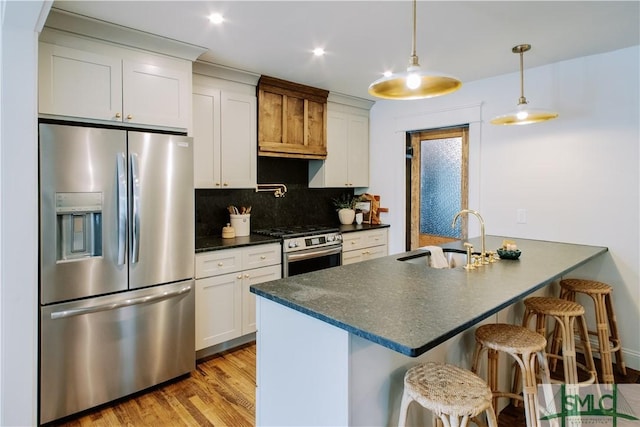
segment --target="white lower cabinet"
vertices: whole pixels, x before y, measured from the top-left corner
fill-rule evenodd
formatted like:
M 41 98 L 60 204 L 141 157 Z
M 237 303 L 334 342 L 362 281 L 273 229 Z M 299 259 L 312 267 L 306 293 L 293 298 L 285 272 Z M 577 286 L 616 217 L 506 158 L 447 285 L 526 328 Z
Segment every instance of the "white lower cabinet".
M 342 237 L 343 241 L 342 265 L 346 265 L 377 258 L 383 257 L 388 255 L 388 228 L 380 228 L 378 229 L 366 230 L 362 231 L 343 233 Z
M 281 244 L 266 244 L 261 245 L 196 254 L 196 332 L 196 350 L 200 350 L 256 331 L 255 297 L 250 291 L 249 286 L 281 278 Z

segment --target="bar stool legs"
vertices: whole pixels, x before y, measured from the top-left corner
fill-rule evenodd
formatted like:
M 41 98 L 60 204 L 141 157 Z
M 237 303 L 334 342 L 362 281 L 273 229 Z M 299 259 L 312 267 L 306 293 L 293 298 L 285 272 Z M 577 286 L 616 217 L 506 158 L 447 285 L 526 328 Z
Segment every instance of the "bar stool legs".
M 551 351 L 546 356 L 552 359 L 562 359 L 564 370 L 564 384 L 591 384 L 596 382 L 597 375 L 589 341 L 587 328 L 584 316 L 584 309 L 580 304 L 563 299 L 546 297 L 531 297 L 524 300 L 525 308 L 523 326 L 528 327 L 531 319 L 536 318 L 536 331 L 546 337 L 546 316 L 552 316 L 556 321 L 556 329 L 561 334 L 562 352 L 561 356 Z M 576 321 L 586 361 L 586 366 L 577 362 L 574 329 Z M 589 379 L 581 382 L 578 377 L 578 368 L 589 373 Z
M 613 287 L 604 283 L 581 279 L 564 279 L 560 281 L 561 291 L 560 298 L 575 302 L 577 293 L 582 293 L 591 297 L 594 303 L 595 315 L 597 327 L 597 331 L 588 331 L 588 334 L 598 336 L 598 347 L 592 350 L 600 354 L 603 383 L 615 383 L 613 368 L 612 353 L 615 352 L 616 364 L 622 374 L 626 376 L 626 367 L 623 358 L 616 317 L 613 308 L 611 295 Z M 555 331 L 554 336 L 554 342 L 549 352 L 557 354 L 559 347 L 558 339 L 559 331 Z
M 407 371 L 404 378 L 404 389 L 401 403 L 398 427 L 406 426 L 407 411 L 411 402 L 415 401 L 425 408 L 433 412 L 446 427 L 467 427 L 468 422 L 484 412 L 487 417 L 489 427 L 497 427 L 497 422 L 494 410 L 491 404 L 491 391 L 485 382 L 479 377 L 471 372 L 452 365 L 430 362 L 415 366 Z
M 477 373 L 479 369 L 479 364 L 482 353 L 487 351 L 487 382 L 492 392 L 492 406 L 496 411 L 498 407 L 498 399 L 505 397 L 524 401 L 526 423 L 527 427 L 540 427 L 539 415 L 540 411 L 538 400 L 536 370 L 536 365 L 538 366 L 542 384 L 550 384 L 549 374 L 545 352 L 547 341 L 543 336 L 524 327 L 507 324 L 488 324 L 478 327 L 475 332 L 476 344 L 471 372 Z M 504 352 L 510 355 L 516 362 L 518 367 L 515 374 L 523 380 L 523 396 L 512 392 L 500 391 L 498 387 L 498 358 L 499 352 Z M 546 398 L 547 403 L 552 402 L 553 398 L 550 391 Z

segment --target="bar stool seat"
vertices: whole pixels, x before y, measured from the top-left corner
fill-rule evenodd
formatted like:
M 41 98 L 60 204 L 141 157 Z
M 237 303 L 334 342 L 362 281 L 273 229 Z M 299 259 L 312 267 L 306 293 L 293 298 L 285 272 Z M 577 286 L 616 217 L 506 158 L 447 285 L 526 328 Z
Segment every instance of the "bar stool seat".
M 581 293 L 590 296 L 594 303 L 596 323 L 596 331 L 589 330 L 588 333 L 598 337 L 598 346 L 593 346 L 592 351 L 599 353 L 601 365 L 603 383 L 615 383 L 611 354 L 615 352 L 616 364 L 621 374 L 626 375 L 626 367 L 623 358 L 616 317 L 613 309 L 612 298 L 612 286 L 598 281 L 571 278 L 560 280 L 561 291 L 560 298 L 576 302 L 576 293 Z M 550 352 L 555 353 L 560 349 L 555 339 Z
M 504 397 L 524 401 L 526 423 L 527 427 L 539 427 L 539 407 L 537 390 L 536 365 L 537 360 L 542 383 L 550 385 L 550 380 L 545 351 L 547 344 L 545 337 L 522 326 L 507 324 L 487 324 L 477 328 L 475 332 L 476 345 L 471 372 L 477 373 L 482 352 L 487 351 L 487 382 L 492 391 L 494 409 L 498 411 L 498 399 Z M 498 361 L 499 351 L 509 354 L 517 363 L 516 376 L 520 371 L 524 386 L 522 396 L 514 392 L 500 391 L 498 387 Z M 547 401 L 554 399 L 550 392 Z
M 596 371 L 588 338 L 588 333 L 584 315 L 585 311 L 583 306 L 575 302 L 563 299 L 550 297 L 529 297 L 524 300 L 525 310 L 523 321 L 523 326 L 528 328 L 531 319 L 536 318 L 536 331 L 546 337 L 546 317 L 551 315 L 556 321 L 556 329 L 559 333 L 562 345 L 562 354 L 547 352 L 547 358 L 563 361 L 564 375 L 564 384 L 593 384 L 596 380 Z M 582 346 L 585 356 L 586 366 L 576 361 L 576 346 L 574 332 L 576 320 Z M 589 379 L 580 382 L 578 376 L 578 369 L 588 373 Z
M 432 362 L 425 362 L 409 369 L 404 376 L 404 390 L 402 398 L 398 426 L 405 427 L 408 408 L 411 402 L 415 401 L 425 408 L 429 410 L 443 422 L 445 426 L 466 426 L 470 420 L 481 414 L 486 412 L 489 427 L 497 427 L 497 423 L 494 410 L 491 403 L 492 393 L 486 382 L 472 372 L 452 365 Z

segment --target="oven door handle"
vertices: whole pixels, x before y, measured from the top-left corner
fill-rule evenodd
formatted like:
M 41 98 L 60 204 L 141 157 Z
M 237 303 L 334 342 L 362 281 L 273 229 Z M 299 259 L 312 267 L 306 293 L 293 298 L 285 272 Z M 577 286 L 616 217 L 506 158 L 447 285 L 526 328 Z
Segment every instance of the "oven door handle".
M 292 262 L 304 260 L 317 257 L 336 254 L 340 254 L 342 251 L 342 247 L 340 244 L 339 246 L 321 250 L 308 252 L 306 250 L 305 252 L 291 253 L 287 255 L 287 261 Z

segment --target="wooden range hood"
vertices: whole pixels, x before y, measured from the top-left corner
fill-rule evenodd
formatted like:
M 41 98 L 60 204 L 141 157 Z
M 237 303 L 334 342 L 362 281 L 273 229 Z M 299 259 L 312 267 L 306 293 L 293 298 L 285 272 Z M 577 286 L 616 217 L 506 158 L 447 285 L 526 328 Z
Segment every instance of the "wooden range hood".
M 327 155 L 326 133 L 327 115 L 327 100 L 329 91 L 282 80 L 267 76 L 262 76 L 258 83 L 258 155 L 263 156 L 314 159 L 325 159 Z

